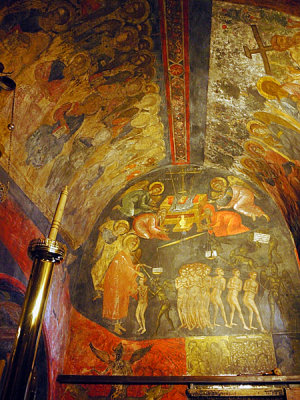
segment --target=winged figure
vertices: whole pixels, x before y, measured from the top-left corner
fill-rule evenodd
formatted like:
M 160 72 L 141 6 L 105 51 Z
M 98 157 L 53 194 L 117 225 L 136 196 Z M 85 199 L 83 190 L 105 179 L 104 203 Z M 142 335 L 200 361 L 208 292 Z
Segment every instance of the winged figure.
M 132 365 L 136 362 L 142 359 L 151 349 L 152 345 L 136 350 L 133 352 L 129 360 L 123 360 L 124 348 L 121 342 L 114 348 L 113 352 L 114 352 L 113 356 L 106 352 L 102 350 L 98 349 L 91 343 L 89 343 L 90 348 L 97 358 L 98 358 L 103 362 L 107 364 L 107 368 L 99 374 L 104 375 L 109 372 L 113 375 L 120 375 L 129 376 L 133 374 Z M 127 386 L 121 385 L 112 385 L 112 387 L 109 398 L 112 399 L 122 400 L 126 398 Z M 99 372 L 96 370 L 97 374 Z

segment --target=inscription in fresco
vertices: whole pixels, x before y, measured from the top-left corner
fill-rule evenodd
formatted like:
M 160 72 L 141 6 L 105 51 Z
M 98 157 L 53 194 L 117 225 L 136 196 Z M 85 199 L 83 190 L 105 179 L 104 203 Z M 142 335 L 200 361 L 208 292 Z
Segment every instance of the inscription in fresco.
M 254 232 L 254 236 L 253 240 L 256 241 L 263 243 L 269 243 L 270 237 L 271 236 L 267 234 L 257 233 L 259 232 Z
M 200 337 L 186 338 L 187 372 L 191 375 L 201 375 L 244 374 L 248 374 L 260 372 L 263 373 L 271 370 L 276 367 L 276 362 L 274 349 L 273 345 L 272 336 L 267 334 L 261 334 L 257 335 L 237 336 Z

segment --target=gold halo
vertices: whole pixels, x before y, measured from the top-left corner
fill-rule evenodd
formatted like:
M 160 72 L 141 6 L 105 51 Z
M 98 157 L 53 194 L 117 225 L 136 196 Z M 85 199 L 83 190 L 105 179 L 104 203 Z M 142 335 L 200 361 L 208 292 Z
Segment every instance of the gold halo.
M 252 129 L 250 127 L 255 125 L 264 129 L 267 131 L 269 131 L 268 127 L 262 122 L 260 121 L 254 120 L 252 120 L 248 122 L 246 126 L 247 129 L 250 134 L 257 137 L 262 137 L 269 136 L 269 133 L 262 134 L 254 132 L 256 131 Z
M 265 149 L 260 143 L 253 141 L 247 141 L 244 145 L 245 150 L 250 154 L 253 156 L 260 158 L 262 158 L 265 153 Z M 263 154 L 258 153 L 254 150 L 252 149 L 253 145 L 261 150 Z
M 138 236 L 134 234 L 129 234 L 127 235 L 126 236 L 123 241 L 123 245 L 124 247 L 128 247 L 128 242 L 134 239 L 136 240 L 136 244 L 134 248 L 129 250 L 134 251 L 138 249 L 140 242 L 140 240 Z
M 225 178 L 221 177 L 215 177 L 210 181 L 210 185 L 213 190 L 220 191 L 225 188 L 226 188 L 228 184 Z M 222 187 L 222 189 L 218 188 L 218 185 L 221 185 Z
M 164 184 L 162 182 L 156 181 L 152 183 L 149 186 L 149 191 L 151 191 L 154 186 L 159 185 L 161 188 L 159 192 L 157 193 L 158 195 L 163 193 L 164 189 Z
M 142 112 L 138 114 L 137 115 L 131 122 L 131 125 L 136 128 L 142 128 L 147 126 L 151 124 L 152 122 L 152 115 L 148 112 Z
M 54 23 L 49 31 L 52 31 L 56 33 L 65 32 L 67 31 L 70 25 L 74 20 L 76 16 L 76 11 L 73 5 L 73 4 L 68 3 L 70 2 L 64 0 L 60 1 L 59 0 L 55 0 L 54 2 L 53 0 L 47 9 L 48 14 L 49 13 L 55 11 L 59 9 L 65 8 L 69 13 L 70 18 L 64 23 L 62 24 Z
M 155 93 L 147 93 L 141 100 L 138 105 L 141 109 L 148 109 L 160 103 L 161 99 L 160 95 Z
M 254 171 L 258 171 L 259 169 L 256 162 L 253 158 L 247 157 L 243 157 L 240 161 L 241 165 L 247 169 L 247 170 Z M 253 164 L 254 168 L 252 167 L 249 168 L 248 164 L 247 166 L 247 161 L 249 161 Z
M 274 78 L 270 76 L 265 76 L 261 78 L 260 78 L 257 83 L 257 87 L 260 94 L 264 97 L 271 100 L 276 99 L 278 99 L 278 96 L 267 93 L 263 88 L 264 81 L 265 82 L 272 82 L 278 85 L 280 89 L 281 84 L 279 81 Z
M 146 20 L 148 16 L 150 11 L 150 7 L 147 1 L 145 0 L 134 0 L 130 2 L 129 2 L 124 6 L 120 8 L 120 16 L 124 19 L 129 23 L 136 24 L 140 24 Z M 136 6 L 137 7 L 133 7 L 132 3 L 134 4 L 135 2 Z
M 127 233 L 130 229 L 130 225 L 128 221 L 124 220 L 119 220 L 115 222 L 113 226 L 113 230 L 116 231 L 118 230 L 119 226 L 124 225 L 125 225 L 127 229 Z
M 68 67 L 72 66 L 72 65 L 76 60 L 78 64 L 78 60 L 80 61 L 79 66 L 77 63 L 77 66 L 76 71 L 78 75 L 82 75 L 86 72 L 87 72 L 90 66 L 91 62 L 89 55 L 83 52 L 79 53 L 78 53 L 73 56 L 68 64 Z

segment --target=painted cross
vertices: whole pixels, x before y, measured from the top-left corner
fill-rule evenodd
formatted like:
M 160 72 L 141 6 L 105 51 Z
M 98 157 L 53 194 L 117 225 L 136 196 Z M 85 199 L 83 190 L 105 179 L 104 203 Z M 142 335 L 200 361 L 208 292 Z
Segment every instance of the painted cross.
M 264 46 L 264 45 L 260 36 L 256 25 L 251 25 L 252 31 L 255 39 L 258 45 L 258 49 L 251 49 L 251 50 L 246 46 L 244 46 L 244 50 L 245 54 L 248 58 L 252 59 L 252 54 L 260 54 L 263 60 L 265 70 L 266 74 L 270 75 L 271 74 L 271 70 L 267 55 L 267 51 L 274 50 L 272 46 Z

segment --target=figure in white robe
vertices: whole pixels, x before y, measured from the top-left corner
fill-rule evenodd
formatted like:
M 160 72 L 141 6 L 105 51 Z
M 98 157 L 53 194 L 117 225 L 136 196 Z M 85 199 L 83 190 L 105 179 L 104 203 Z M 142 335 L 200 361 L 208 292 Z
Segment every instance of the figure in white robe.
M 220 209 L 225 209 L 232 208 L 238 212 L 252 218 L 253 222 L 258 217 L 264 216 L 268 222 L 270 220 L 269 216 L 258 206 L 255 203 L 255 194 L 241 179 L 231 176 L 227 177 L 229 185 L 223 198 L 231 196 L 230 200 L 227 204 L 223 205 L 218 204 L 218 203 L 222 202 L 223 197 L 217 201 L 217 208 Z

